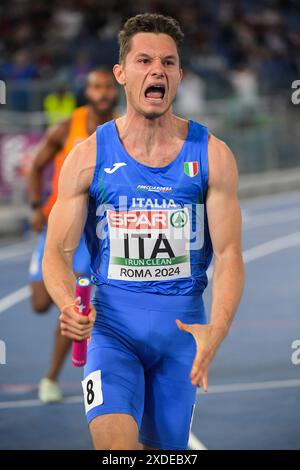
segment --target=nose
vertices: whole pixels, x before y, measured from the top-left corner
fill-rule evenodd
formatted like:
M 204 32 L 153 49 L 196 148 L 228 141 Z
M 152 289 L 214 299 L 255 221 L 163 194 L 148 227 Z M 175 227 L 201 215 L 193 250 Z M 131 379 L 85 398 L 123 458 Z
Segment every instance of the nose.
M 153 76 L 161 78 L 164 76 L 164 71 L 162 63 L 160 58 L 158 57 L 157 57 L 153 60 L 152 65 L 151 76 Z

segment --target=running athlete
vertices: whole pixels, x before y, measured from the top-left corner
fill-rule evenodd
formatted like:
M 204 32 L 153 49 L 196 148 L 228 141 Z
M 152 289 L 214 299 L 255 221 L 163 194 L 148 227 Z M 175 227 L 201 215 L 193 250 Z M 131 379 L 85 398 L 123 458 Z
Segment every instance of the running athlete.
M 46 235 L 48 217 L 57 197 L 58 179 L 63 162 L 70 151 L 73 147 L 87 138 L 94 132 L 97 126 L 113 118 L 113 110 L 117 101 L 117 88 L 115 79 L 111 71 L 103 69 L 97 69 L 88 73 L 85 94 L 88 105 L 77 108 L 72 114 L 71 118 L 49 129 L 41 143 L 33 161 L 30 171 L 28 187 L 32 210 L 31 225 L 33 230 L 39 233 L 36 246 L 32 256 L 29 270 L 31 285 L 31 298 L 33 310 L 37 313 L 47 312 L 53 303 L 44 285 L 41 267 Z M 61 336 L 59 324 L 55 334 L 55 341 L 50 366 L 46 377 L 41 380 L 38 393 L 41 401 L 45 403 L 59 401 L 63 398 L 57 382 L 58 375 L 71 344 L 71 339 Z M 84 237 L 83 236 L 74 255 L 73 268 L 76 273 L 90 274 L 89 264 L 90 260 Z M 42 196 L 43 170 L 53 160 L 54 166 L 51 193 L 46 201 L 42 204 Z
M 73 339 L 90 338 L 83 383 L 86 415 L 96 449 L 187 449 L 197 386 L 207 391 L 209 367 L 221 343 L 227 335 L 243 290 L 243 265 L 241 251 L 241 215 L 237 196 L 238 176 L 234 156 L 226 145 L 208 132 L 207 127 L 195 121 L 180 118 L 172 113 L 172 104 L 182 77 L 179 54 L 183 36 L 177 20 L 157 14 L 142 14 L 128 19 L 119 35 L 120 57 L 113 70 L 118 83 L 124 87 L 127 103 L 126 115 L 99 126 L 94 134 L 72 151 L 65 163 L 60 177 L 58 198 L 50 216 L 43 267 L 46 285 L 60 311 L 62 334 Z M 91 258 L 92 280 L 96 287 L 88 318 L 80 316 L 74 307 L 74 293 L 75 277 L 72 271 L 72 255 L 78 245 L 84 225 Z M 214 252 L 215 257 L 212 290 L 213 296 L 209 322 L 205 312 L 202 295 L 207 283 L 206 272 Z

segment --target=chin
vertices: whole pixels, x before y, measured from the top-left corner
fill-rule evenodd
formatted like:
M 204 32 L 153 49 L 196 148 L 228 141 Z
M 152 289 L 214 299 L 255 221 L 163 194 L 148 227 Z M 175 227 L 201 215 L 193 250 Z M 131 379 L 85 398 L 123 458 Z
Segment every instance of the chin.
M 151 120 L 156 119 L 162 116 L 167 112 L 169 108 L 165 108 L 163 109 L 141 110 L 141 112 L 146 119 L 150 119 Z

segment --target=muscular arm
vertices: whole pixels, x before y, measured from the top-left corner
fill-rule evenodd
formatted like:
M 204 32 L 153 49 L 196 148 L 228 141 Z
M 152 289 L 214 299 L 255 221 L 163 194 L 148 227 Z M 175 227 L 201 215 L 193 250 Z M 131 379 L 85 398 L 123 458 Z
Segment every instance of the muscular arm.
M 58 151 L 60 151 L 63 147 L 66 136 L 68 131 L 70 119 L 50 128 L 46 133 L 39 145 L 36 153 L 31 164 L 28 176 L 28 190 L 31 203 L 32 202 L 40 202 L 42 191 L 42 174 L 44 169 L 53 159 Z
M 212 302 L 210 324 L 219 329 L 226 335 L 229 329 L 241 297 L 244 283 L 244 270 L 242 258 L 241 233 L 241 213 L 237 195 L 238 187 L 238 174 L 234 156 L 226 144 L 210 135 L 208 154 L 209 162 L 209 186 L 207 198 L 207 211 L 209 228 L 215 257 L 212 281 Z
M 63 305 L 74 303 L 74 298 L 75 278 L 72 267 L 73 254 L 78 245 L 85 225 L 87 212 L 88 190 L 91 184 L 94 171 L 96 154 L 95 145 L 95 135 L 93 135 L 85 141 L 74 148 L 66 159 L 63 165 L 59 180 L 58 198 L 49 216 L 47 235 L 42 267 L 45 284 L 48 291 L 60 310 Z

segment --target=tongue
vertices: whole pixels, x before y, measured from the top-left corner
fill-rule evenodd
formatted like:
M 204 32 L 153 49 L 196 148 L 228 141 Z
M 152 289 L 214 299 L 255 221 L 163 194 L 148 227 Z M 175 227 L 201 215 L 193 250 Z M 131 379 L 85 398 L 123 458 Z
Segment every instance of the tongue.
M 146 97 L 151 98 L 162 98 L 163 96 L 163 94 L 161 90 L 149 90 L 148 92 L 147 90 Z

